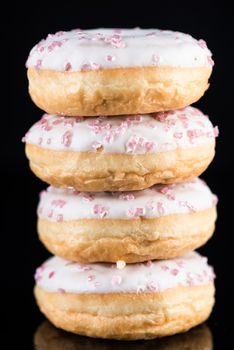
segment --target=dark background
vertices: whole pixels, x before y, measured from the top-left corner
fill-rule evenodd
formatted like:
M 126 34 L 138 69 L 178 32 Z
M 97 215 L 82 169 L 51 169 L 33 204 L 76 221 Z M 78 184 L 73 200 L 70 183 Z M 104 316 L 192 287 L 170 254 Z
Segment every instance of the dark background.
M 0 276 L 2 297 L 1 316 L 4 326 L 1 331 L 7 338 L 8 344 L 7 349 L 22 348 L 31 350 L 34 331 L 43 319 L 36 306 L 32 294 L 34 269 L 49 255 L 38 240 L 36 230 L 36 209 L 38 198 L 38 192 L 46 186 L 33 175 L 29 170 L 21 138 L 32 124 L 39 119 L 42 113 L 31 101 L 27 91 L 27 84 L 25 62 L 30 49 L 42 38 L 59 30 L 67 30 L 75 28 L 108 27 L 151 27 L 181 31 L 189 33 L 198 39 L 203 37 L 213 53 L 215 64 L 210 88 L 205 95 L 196 105 L 209 115 L 214 125 L 219 125 L 220 136 L 217 140 L 217 154 L 212 164 L 202 177 L 207 181 L 211 188 L 219 197 L 217 229 L 211 241 L 200 251 L 209 257 L 209 261 L 215 268 L 216 273 L 217 299 L 216 306 L 208 323 L 213 333 L 215 349 L 226 348 L 231 338 L 231 330 L 233 319 L 233 276 L 232 248 L 233 234 L 231 217 L 233 208 L 233 139 L 233 103 L 234 97 L 232 84 L 234 55 L 233 54 L 233 11 L 223 2 L 201 2 L 159 1 L 155 0 L 153 4 L 148 1 L 130 2 L 111 1 L 105 2 L 77 1 L 74 5 L 69 1 L 51 6 L 36 2 L 29 5 L 10 5 L 9 12 L 0 14 L 5 25 L 1 42 L 1 55 L 3 59 L 1 72 L 6 78 L 3 87 L 6 94 L 1 96 L 1 137 L 3 144 L 1 159 L 2 200 L 4 207 L 3 217 L 4 223 L 1 248 L 2 263 Z

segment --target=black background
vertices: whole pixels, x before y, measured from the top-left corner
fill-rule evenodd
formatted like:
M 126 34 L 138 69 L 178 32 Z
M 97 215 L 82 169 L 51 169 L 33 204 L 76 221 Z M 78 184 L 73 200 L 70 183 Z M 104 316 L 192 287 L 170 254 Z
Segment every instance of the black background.
M 51 6 L 38 2 L 27 5 L 12 5 L 8 13 L 1 12 L 2 21 L 5 25 L 1 41 L 1 55 L 3 59 L 1 70 L 6 79 L 3 88 L 6 94 L 1 96 L 1 137 L 3 144 L 1 158 L 1 200 L 4 205 L 4 225 L 1 242 L 1 256 L 3 260 L 1 267 L 1 293 L 3 293 L 1 309 L 1 316 L 4 326 L 0 329 L 7 338 L 8 344 L 7 349 L 18 348 L 31 349 L 33 335 L 38 325 L 43 319 L 36 306 L 32 294 L 34 269 L 49 255 L 37 239 L 36 226 L 36 209 L 38 198 L 38 192 L 46 186 L 33 175 L 29 170 L 21 138 L 31 125 L 43 114 L 31 101 L 27 92 L 27 84 L 25 62 L 30 49 L 42 38 L 59 30 L 68 30 L 73 28 L 110 27 L 151 27 L 181 31 L 189 33 L 195 37 L 205 39 L 213 54 L 215 65 L 210 88 L 205 95 L 196 105 L 209 115 L 214 125 L 218 125 L 220 129 L 220 136 L 217 141 L 217 153 L 214 161 L 202 177 L 208 182 L 211 188 L 219 197 L 217 229 L 212 239 L 200 251 L 209 257 L 209 261 L 215 268 L 216 273 L 217 299 L 216 306 L 208 323 L 213 333 L 215 349 L 226 348 L 231 335 L 233 307 L 233 294 L 231 286 L 233 284 L 232 239 L 233 233 L 231 216 L 233 208 L 233 143 L 233 103 L 234 97 L 232 83 L 234 54 L 233 26 L 234 18 L 232 10 L 223 2 L 215 2 L 205 1 L 201 2 L 159 1 L 155 0 L 153 4 L 148 1 L 130 2 L 109 1 L 105 3 L 98 1 L 78 1 L 73 4 L 69 1 Z

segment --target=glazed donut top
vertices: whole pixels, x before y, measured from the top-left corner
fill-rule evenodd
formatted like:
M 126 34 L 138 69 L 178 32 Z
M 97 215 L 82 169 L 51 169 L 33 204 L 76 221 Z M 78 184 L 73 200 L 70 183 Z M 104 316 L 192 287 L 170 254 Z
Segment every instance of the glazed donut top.
M 67 150 L 85 152 L 120 153 L 137 154 L 152 153 L 175 150 L 177 148 L 189 148 L 214 142 L 214 138 L 218 133 L 217 127 L 214 128 L 208 118 L 201 111 L 196 108 L 190 106 L 183 109 L 168 112 L 149 114 L 151 115 L 136 115 L 116 117 L 111 117 L 85 118 L 81 117 L 73 118 L 57 116 L 45 114 L 42 119 L 32 126 L 23 140 L 27 143 L 37 145 L 46 149 L 66 151 Z
M 47 190 L 41 193 L 38 209 L 38 214 L 39 218 L 53 221 L 63 221 L 83 219 L 99 219 L 104 218 L 117 219 L 151 218 L 180 213 L 191 213 L 207 209 L 213 207 L 217 202 L 217 197 L 212 194 L 210 190 L 204 182 L 197 178 L 187 182 L 170 185 L 156 185 L 150 188 L 141 191 L 127 192 L 100 192 L 94 193 L 82 192 L 78 192 L 73 189 L 61 189 L 50 186 Z
M 128 264 L 122 269 L 118 269 L 115 264 L 93 263 L 95 264 L 81 264 L 65 260 L 58 257 L 53 257 L 48 260 L 40 267 L 36 270 L 35 278 L 37 285 L 47 292 L 90 293 L 143 292 L 161 292 L 167 289 L 179 286 L 188 286 L 208 284 L 213 281 L 214 277 L 213 269 L 207 263 L 207 258 L 203 257 L 196 252 L 191 252 L 181 257 L 169 260 L 151 261 L 142 263 L 132 264 Z
M 183 67 L 208 67 L 212 68 L 213 60 L 204 40 L 196 40 L 191 35 L 166 30 L 148 29 L 101 29 L 82 30 L 77 29 L 66 32 L 60 31 L 53 35 L 49 34 L 46 39 L 39 42 L 31 51 L 26 64 L 27 68 L 46 69 L 60 71 L 80 71 L 95 70 L 103 68 L 164 66 Z

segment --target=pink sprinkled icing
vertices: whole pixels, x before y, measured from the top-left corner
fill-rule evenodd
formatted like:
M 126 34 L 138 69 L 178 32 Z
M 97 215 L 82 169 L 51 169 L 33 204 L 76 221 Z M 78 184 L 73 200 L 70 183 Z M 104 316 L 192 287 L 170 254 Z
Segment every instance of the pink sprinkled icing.
M 150 218 L 179 213 L 191 213 L 211 208 L 217 204 L 217 197 L 213 195 L 205 183 L 199 179 L 196 178 L 187 182 L 170 185 L 156 185 L 148 189 L 140 191 L 116 193 L 106 192 L 93 193 L 79 192 L 74 192 L 73 188 L 67 189 L 61 189 L 50 187 L 41 194 L 38 209 L 38 217 L 52 221 L 78 220 L 84 218 L 105 219 L 109 218 L 124 219 L 136 219 L 140 217 Z
M 35 279 L 38 286 L 48 292 L 58 292 L 62 291 L 68 293 L 111 293 L 128 292 L 139 293 L 143 292 L 148 293 L 157 293 L 162 292 L 167 289 L 174 288 L 181 286 L 189 287 L 193 285 L 204 285 L 213 282 L 214 278 L 214 274 L 213 270 L 207 263 L 207 259 L 195 252 L 191 252 L 177 259 L 154 261 L 149 265 L 142 263 L 126 265 L 124 269 L 118 270 L 115 264 L 98 264 L 84 265 L 76 263 L 68 264 L 68 261 L 57 257 L 53 257 L 45 262 L 36 272 Z M 53 271 L 53 278 L 49 277 Z M 90 270 L 82 267 L 91 267 Z
M 124 67 L 166 66 L 183 67 L 212 67 L 213 62 L 210 53 L 204 40 L 196 40 L 189 35 L 178 32 L 163 30 L 134 28 L 136 29 L 123 29 L 116 31 L 116 29 L 101 29 L 84 30 L 76 29 L 68 32 L 60 31 L 53 35 L 49 34 L 47 38 L 36 45 L 31 51 L 26 64 L 29 67 L 35 67 L 38 69 L 49 69 L 63 71 L 74 71 Z
M 89 152 L 116 153 L 141 154 L 162 152 L 173 150 L 180 148 L 189 148 L 211 143 L 214 143 L 214 138 L 218 136 L 218 127 L 214 128 L 208 118 L 197 109 L 192 106 L 179 110 L 161 113 L 156 113 L 149 115 L 137 115 L 133 116 L 86 118 L 72 118 L 49 115 L 44 115 L 41 120 L 34 125 L 26 134 L 24 139 L 25 143 L 34 144 L 43 148 L 54 150 Z

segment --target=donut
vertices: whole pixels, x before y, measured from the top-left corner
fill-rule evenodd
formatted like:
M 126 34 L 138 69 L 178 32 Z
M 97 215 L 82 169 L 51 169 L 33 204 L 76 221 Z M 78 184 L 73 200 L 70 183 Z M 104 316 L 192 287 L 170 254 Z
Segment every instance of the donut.
M 181 182 L 201 174 L 207 167 L 213 159 L 215 146 L 215 138 L 218 132 L 217 126 L 214 129 L 208 118 L 200 111 L 193 107 L 186 107 L 185 109 L 147 115 L 137 115 L 107 118 L 108 117 L 88 118 L 71 118 L 45 114 L 40 121 L 33 125 L 23 140 L 26 142 L 26 154 L 29 160 L 32 171 L 42 180 L 57 187 L 73 187 L 79 191 L 123 191 L 144 189 L 158 183 L 170 183 Z
M 131 192 L 100 192 L 96 193 L 86 192 L 78 192 L 72 189 L 61 189 L 50 187 L 41 193 L 38 209 L 38 230 L 40 239 L 50 252 L 66 259 L 84 263 L 101 262 L 115 262 L 119 260 L 123 260 L 128 263 L 133 263 L 153 259 L 167 259 L 177 257 L 190 251 L 204 244 L 213 235 L 216 217 L 216 205 L 217 199 L 203 181 L 196 178 L 189 182 L 171 185 L 156 185 L 146 190 Z
M 212 268 L 207 264 L 207 259 L 195 252 L 191 252 L 175 260 L 164 260 L 127 265 L 123 269 L 119 269 L 113 264 L 80 264 L 57 257 L 51 258 L 38 269 L 35 276 L 36 281 L 35 296 L 40 309 L 55 326 L 81 335 L 86 335 L 91 337 L 132 340 L 139 339 L 151 339 L 157 337 L 169 335 L 185 331 L 201 323 L 209 317 L 214 303 L 214 276 Z
M 94 339 L 73 334 L 66 332 L 55 327 L 48 321 L 46 319 L 38 328 L 34 336 L 34 343 L 35 349 L 42 350 L 117 350 L 147 350 L 151 349 L 160 350 L 213 350 L 213 344 L 212 335 L 208 326 L 205 324 L 198 326 L 185 333 L 180 334 L 165 338 L 160 338 L 160 339 L 137 342 L 121 342 L 112 340 Z
M 68 32 L 60 31 L 53 35 L 49 34 L 47 38 L 39 42 L 31 51 L 26 64 L 28 69 L 29 91 L 32 99 L 38 107 L 51 114 L 60 114 L 70 116 L 89 116 L 149 113 L 182 108 L 198 100 L 208 87 L 208 80 L 212 72 L 213 60 L 204 40 L 197 40 L 187 34 L 165 30 L 136 28 L 138 29 L 100 29 L 84 30 L 76 29 Z

